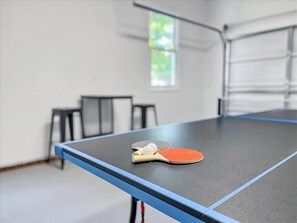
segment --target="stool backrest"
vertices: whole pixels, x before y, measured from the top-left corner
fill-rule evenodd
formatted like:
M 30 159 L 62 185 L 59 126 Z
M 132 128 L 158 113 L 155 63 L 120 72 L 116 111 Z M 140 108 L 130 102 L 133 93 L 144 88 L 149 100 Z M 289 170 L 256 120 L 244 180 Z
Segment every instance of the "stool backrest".
M 84 138 L 106 134 L 109 134 L 113 132 L 113 104 L 112 99 L 103 99 L 83 97 L 81 99 L 82 120 L 83 136 Z

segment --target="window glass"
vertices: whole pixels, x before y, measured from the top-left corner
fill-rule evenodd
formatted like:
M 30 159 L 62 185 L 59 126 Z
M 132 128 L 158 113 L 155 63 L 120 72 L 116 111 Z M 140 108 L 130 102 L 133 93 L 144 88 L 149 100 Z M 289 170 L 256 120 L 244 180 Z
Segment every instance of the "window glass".
M 174 52 L 151 49 L 151 86 L 163 86 L 161 87 L 168 86 L 174 86 L 175 84 L 175 54 Z
M 149 41 L 150 47 L 157 48 L 159 48 L 169 50 L 173 50 L 174 48 L 174 19 L 170 17 L 161 14 L 155 13 L 150 13 L 149 30 Z
M 149 20 L 149 45 L 151 49 L 151 55 L 150 57 L 151 61 L 150 84 L 153 87 L 176 87 L 176 66 L 175 27 L 175 21 L 173 18 L 160 14 L 151 12 Z

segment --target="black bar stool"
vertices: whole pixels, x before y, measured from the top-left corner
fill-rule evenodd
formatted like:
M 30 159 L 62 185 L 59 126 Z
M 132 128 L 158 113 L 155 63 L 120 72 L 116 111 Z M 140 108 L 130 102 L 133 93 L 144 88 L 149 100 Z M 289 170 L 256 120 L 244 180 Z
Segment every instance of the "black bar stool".
M 78 113 L 79 113 L 81 119 L 81 109 L 79 108 L 53 108 L 52 111 L 51 121 L 50 132 L 49 143 L 48 156 L 48 160 L 46 161 L 50 162 L 51 152 L 52 140 L 52 136 L 54 124 L 54 118 L 55 116 L 59 116 L 60 118 L 60 123 L 59 121 L 60 127 L 60 142 L 65 142 L 66 128 L 66 117 L 67 119 L 68 117 L 71 140 L 74 140 L 73 125 L 73 113 L 77 112 Z M 62 159 L 61 162 L 61 169 L 65 168 L 64 167 L 64 159 Z
M 152 110 L 153 108 L 155 120 L 155 124 L 158 125 L 158 121 L 157 117 L 156 106 L 153 104 L 134 104 L 132 107 L 132 131 L 134 128 L 134 110 L 138 108 L 139 109 L 141 110 L 141 128 L 146 128 L 147 126 L 147 110 L 151 108 Z

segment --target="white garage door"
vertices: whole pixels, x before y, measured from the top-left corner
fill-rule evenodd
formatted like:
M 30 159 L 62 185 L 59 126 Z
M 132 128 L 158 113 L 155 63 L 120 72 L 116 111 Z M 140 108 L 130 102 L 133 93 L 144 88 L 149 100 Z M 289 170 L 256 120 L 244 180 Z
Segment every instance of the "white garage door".
M 235 39 L 230 41 L 227 47 L 226 61 L 225 68 L 226 66 L 224 89 L 224 114 L 238 114 L 283 108 L 297 108 L 297 28 L 291 27 L 275 31 L 264 32 Z

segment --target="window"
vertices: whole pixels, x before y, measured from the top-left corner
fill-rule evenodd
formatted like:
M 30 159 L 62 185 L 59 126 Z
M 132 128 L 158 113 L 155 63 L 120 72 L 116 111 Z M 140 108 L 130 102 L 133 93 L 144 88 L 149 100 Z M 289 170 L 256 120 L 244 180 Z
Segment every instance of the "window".
M 176 87 L 176 57 L 175 24 L 175 20 L 168 16 L 162 14 L 156 13 L 151 12 L 149 19 L 149 45 L 151 49 L 150 52 L 151 65 L 150 74 L 150 83 L 151 87 Z

